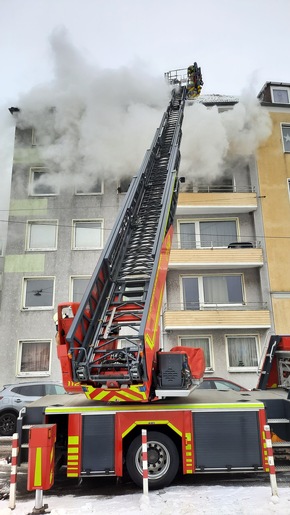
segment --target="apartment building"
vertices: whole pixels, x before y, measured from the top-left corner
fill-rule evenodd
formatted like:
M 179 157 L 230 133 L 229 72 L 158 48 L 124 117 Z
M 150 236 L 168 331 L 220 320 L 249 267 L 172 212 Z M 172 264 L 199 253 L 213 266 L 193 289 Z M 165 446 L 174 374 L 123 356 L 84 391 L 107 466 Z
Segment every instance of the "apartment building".
M 261 206 L 265 237 L 265 247 L 268 265 L 271 302 L 271 309 L 273 317 L 273 326 L 276 334 L 290 334 L 290 320 L 289 316 L 290 308 L 290 185 L 290 84 L 271 82 L 267 82 L 260 91 L 258 97 L 264 109 L 268 111 L 271 117 L 273 128 L 271 136 L 264 145 L 259 148 L 257 155 L 257 162 L 261 201 Z
M 290 227 L 280 227 L 281 216 L 288 219 L 290 173 L 288 155 L 289 150 L 290 118 L 286 103 L 264 97 L 267 92 L 273 92 L 269 82 L 259 95 L 263 108 L 270 112 L 273 122 L 273 134 L 246 163 L 227 168 L 216 180 L 207 181 L 202 177 L 186 182 L 184 190 L 180 193 L 175 220 L 175 235 L 171 254 L 161 322 L 161 342 L 165 351 L 176 344 L 203 347 L 206 357 L 207 373 L 231 379 L 249 388 L 257 385 L 257 370 L 264 344 L 271 332 L 287 332 L 287 309 L 290 298 L 290 287 L 285 258 Z M 40 377 L 57 380 L 61 379 L 60 368 L 56 353 L 53 318 L 58 303 L 69 300 L 79 301 L 123 202 L 128 183 L 96 180 L 80 187 L 69 181 L 64 184 L 51 180 L 51 169 L 40 157 L 33 127 L 24 129 L 17 128 L 16 133 L 7 242 L 4 266 L 1 316 L 1 341 L 2 355 L 6 357 L 0 364 L 1 379 L 3 383 Z M 209 109 L 216 105 L 221 113 L 237 104 L 237 99 L 219 96 L 201 98 L 202 103 Z M 279 240 L 280 230 L 283 243 L 279 251 L 273 239 Z M 289 86 L 279 85 L 277 89 L 288 93 L 289 108 Z M 282 189 L 284 193 L 284 212 L 281 202 Z M 278 264 L 277 257 L 284 263 Z

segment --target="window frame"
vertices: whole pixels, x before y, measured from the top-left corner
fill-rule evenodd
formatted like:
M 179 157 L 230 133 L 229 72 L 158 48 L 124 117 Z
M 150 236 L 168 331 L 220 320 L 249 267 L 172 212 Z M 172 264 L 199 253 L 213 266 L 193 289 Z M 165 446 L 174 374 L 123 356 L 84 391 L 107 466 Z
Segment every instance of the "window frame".
M 26 227 L 26 231 L 25 250 L 28 252 L 37 252 L 52 251 L 56 251 L 57 249 L 58 235 L 58 220 L 56 219 L 46 220 L 48 219 L 40 219 L 38 220 L 27 220 Z M 55 243 L 54 247 L 30 247 L 29 245 L 31 233 L 31 227 L 34 225 L 54 225 L 55 227 Z
M 38 146 L 37 139 L 37 132 L 34 126 L 33 128 L 32 126 L 31 131 L 32 131 L 31 136 L 31 146 L 34 147 Z
M 99 250 L 103 249 L 103 241 L 104 223 L 104 219 L 99 218 L 97 219 L 73 219 L 72 222 L 72 235 L 71 246 L 72 250 Z M 82 247 L 77 247 L 76 244 L 76 224 L 78 223 L 99 223 L 100 225 L 100 246 Z
M 289 199 L 290 201 L 290 178 L 287 178 L 287 188 Z
M 199 301 L 198 300 L 199 307 L 197 311 L 203 310 L 209 308 L 226 308 L 227 306 L 236 307 L 240 307 L 246 305 L 245 294 L 245 290 L 244 273 L 224 273 L 226 274 L 217 273 L 215 274 L 180 274 L 180 295 L 182 310 L 186 310 L 186 301 L 184 297 L 183 279 L 190 278 L 197 278 L 197 281 Z M 226 277 L 228 276 L 237 276 L 241 278 L 241 283 L 242 301 L 238 303 L 206 303 L 204 299 L 204 286 L 203 279 L 209 277 Z
M 47 167 L 43 166 L 32 166 L 31 168 L 30 166 L 29 179 L 29 196 L 36 197 L 44 197 L 51 196 L 49 197 L 58 196 L 60 192 L 60 188 L 57 184 L 55 188 L 56 191 L 52 193 L 35 193 L 34 190 L 34 174 L 39 172 L 40 173 L 51 173 L 51 170 Z
M 16 367 L 16 377 L 48 377 L 51 375 L 52 355 L 52 339 L 33 338 L 31 339 L 23 338 L 18 340 L 17 344 Z M 49 344 L 49 354 L 48 371 L 21 371 L 22 353 L 23 343 L 45 343 Z
M 99 181 L 101 187 L 99 192 L 81 192 L 77 191 L 77 185 L 75 188 L 75 195 L 78 196 L 99 196 L 104 194 L 104 182 L 101 178 Z M 98 180 L 97 181 L 98 183 Z
M 22 279 L 22 284 L 21 307 L 21 311 L 38 311 L 51 310 L 54 308 L 55 298 L 55 276 L 24 276 Z M 33 280 L 45 280 L 49 281 L 49 280 L 53 282 L 52 303 L 51 305 L 47 306 L 26 306 L 25 304 L 26 300 L 27 282 Z
M 214 366 L 214 361 L 213 344 L 212 335 L 196 335 L 192 336 L 188 335 L 179 335 L 178 338 L 178 346 L 183 346 L 182 340 L 191 340 L 206 339 L 208 340 L 208 344 L 209 356 L 210 366 L 205 369 L 206 373 L 213 373 L 215 369 Z M 189 345 L 189 348 L 199 348 L 197 347 L 190 347 Z
M 117 185 L 117 192 L 124 195 L 127 194 L 128 191 L 130 187 L 133 178 L 132 176 L 128 176 L 120 179 Z
M 290 87 L 288 86 L 271 85 L 270 87 L 271 93 L 271 99 L 273 104 L 282 104 L 286 105 L 290 104 Z M 274 90 L 282 91 L 286 91 L 288 94 L 288 102 L 279 102 L 275 101 L 274 96 Z
M 280 124 L 281 130 L 281 136 L 283 151 L 286 154 L 290 153 L 290 141 L 289 144 L 289 150 L 286 150 L 284 140 L 284 135 L 283 130 L 284 128 L 288 128 L 290 134 L 290 124 L 288 123 L 282 123 Z
M 260 341 L 259 334 L 225 334 L 224 338 L 225 338 L 226 357 L 227 363 L 227 368 L 228 372 L 232 373 L 239 372 L 257 372 L 259 363 L 260 353 Z M 237 338 L 235 339 L 242 338 L 244 339 L 249 338 L 247 339 L 254 338 L 255 340 L 256 351 L 257 359 L 257 365 L 255 366 L 230 366 L 229 345 L 228 338 Z
M 236 236 L 237 242 L 240 238 L 240 232 L 239 221 L 238 217 L 231 217 L 229 218 L 219 219 L 213 218 L 208 219 L 204 218 L 198 218 L 188 219 L 190 218 L 182 219 L 177 219 L 177 229 L 178 249 L 184 250 L 181 240 L 181 224 L 195 224 L 195 236 L 196 244 L 195 249 L 224 248 L 228 248 L 228 246 L 201 246 L 201 242 L 202 236 L 201 232 L 200 227 L 202 223 L 215 222 L 235 222 Z
M 72 302 L 81 302 L 73 300 L 74 288 L 74 280 L 77 279 L 81 279 L 88 280 L 88 283 L 91 277 L 90 275 L 72 275 L 71 277 L 70 275 L 69 288 L 69 301 Z

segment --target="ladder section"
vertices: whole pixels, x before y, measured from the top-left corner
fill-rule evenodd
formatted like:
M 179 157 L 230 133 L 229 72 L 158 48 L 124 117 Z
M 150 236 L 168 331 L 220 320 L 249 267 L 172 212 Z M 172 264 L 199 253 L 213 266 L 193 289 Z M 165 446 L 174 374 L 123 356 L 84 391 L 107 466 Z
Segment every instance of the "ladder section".
M 264 361 L 260 370 L 259 371 L 259 379 L 258 383 L 257 388 L 262 390 L 266 389 L 270 373 L 272 368 L 272 364 L 275 354 L 277 348 L 281 338 L 276 335 L 271 335 L 266 351 L 265 358 L 264 356 Z
M 290 336 L 273 335 L 270 339 L 266 351 L 262 367 L 259 371 L 259 377 L 257 389 L 278 388 L 276 387 L 284 388 L 288 390 L 290 389 Z
M 129 385 L 143 383 L 148 380 L 151 373 L 152 355 L 149 360 L 144 341 L 144 330 L 152 296 L 162 295 L 164 284 L 156 290 L 156 279 L 162 247 L 172 225 L 177 199 L 179 182 L 177 176 L 180 158 L 179 148 L 181 137 L 181 127 L 186 96 L 186 88 L 182 87 L 173 91 L 171 101 L 163 117 L 150 148 L 147 152 L 138 175 L 132 180 L 124 206 L 109 239 L 75 316 L 67 333 L 66 341 L 71 359 L 73 381 L 98 387 L 115 388 L 123 388 Z M 160 349 L 150 349 L 154 353 Z M 159 319 L 160 312 L 155 314 Z M 63 315 L 59 314 L 59 318 L 63 319 Z

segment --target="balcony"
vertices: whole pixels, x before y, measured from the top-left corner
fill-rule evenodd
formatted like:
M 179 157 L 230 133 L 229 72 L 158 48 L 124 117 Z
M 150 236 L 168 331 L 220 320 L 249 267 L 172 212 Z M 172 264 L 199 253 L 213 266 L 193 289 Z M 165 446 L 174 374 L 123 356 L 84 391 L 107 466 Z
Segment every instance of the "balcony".
M 207 307 L 206 305 L 200 306 L 200 309 L 183 309 L 183 304 L 173 304 L 165 306 L 163 316 L 164 331 L 175 330 L 190 330 L 213 329 L 266 329 L 271 327 L 270 317 L 270 313 L 265 303 L 253 303 L 241 306 L 213 306 Z
M 190 270 L 197 269 L 234 269 L 257 268 L 263 266 L 263 253 L 261 248 L 240 248 L 210 248 L 180 249 L 172 248 L 171 250 L 169 264 L 169 269 L 186 269 Z
M 229 213 L 233 214 L 240 213 L 247 213 L 255 211 L 257 208 L 257 194 L 250 189 L 247 191 L 226 191 L 220 192 L 212 191 L 208 188 L 209 191 L 202 190 L 202 192 L 180 193 L 178 199 L 178 203 L 176 213 L 178 215 L 189 215 L 212 214 L 225 214 Z

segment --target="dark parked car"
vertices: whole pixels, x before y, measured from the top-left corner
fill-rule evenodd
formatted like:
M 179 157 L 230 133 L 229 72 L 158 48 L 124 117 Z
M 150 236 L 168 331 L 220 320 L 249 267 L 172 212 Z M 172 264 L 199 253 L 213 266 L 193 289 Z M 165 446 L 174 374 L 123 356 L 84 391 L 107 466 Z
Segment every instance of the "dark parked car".
M 227 390 L 243 391 L 247 391 L 249 390 L 240 385 L 236 383 L 226 379 L 218 377 L 204 377 L 203 381 L 198 388 L 201 389 L 211 389 L 224 391 Z
M 11 436 L 16 430 L 16 422 L 19 412 L 23 407 L 45 395 L 65 394 L 66 392 L 62 385 L 56 382 L 26 382 L 24 383 L 20 383 L 4 385 L 0 391 L 0 436 Z

